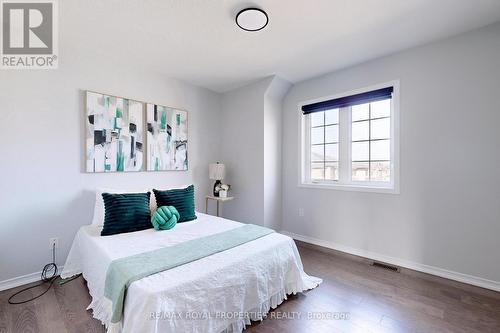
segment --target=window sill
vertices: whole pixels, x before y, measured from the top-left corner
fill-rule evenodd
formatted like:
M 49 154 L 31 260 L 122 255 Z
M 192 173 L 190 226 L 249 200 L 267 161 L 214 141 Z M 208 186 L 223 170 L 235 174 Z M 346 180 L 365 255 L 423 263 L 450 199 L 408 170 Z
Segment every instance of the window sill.
M 399 189 L 393 186 L 378 186 L 370 184 L 371 185 L 352 184 L 318 183 L 314 183 L 299 183 L 298 187 L 301 188 L 319 189 L 334 190 L 346 191 L 367 192 L 375 193 L 394 194 L 399 194 Z

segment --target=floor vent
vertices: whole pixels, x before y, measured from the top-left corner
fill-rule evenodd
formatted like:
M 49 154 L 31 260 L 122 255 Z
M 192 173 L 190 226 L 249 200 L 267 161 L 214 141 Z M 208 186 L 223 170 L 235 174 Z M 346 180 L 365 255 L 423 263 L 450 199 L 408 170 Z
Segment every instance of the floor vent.
M 396 272 L 400 272 L 400 268 L 396 266 L 391 265 L 384 263 L 374 261 L 371 265 L 375 267 L 391 271 Z

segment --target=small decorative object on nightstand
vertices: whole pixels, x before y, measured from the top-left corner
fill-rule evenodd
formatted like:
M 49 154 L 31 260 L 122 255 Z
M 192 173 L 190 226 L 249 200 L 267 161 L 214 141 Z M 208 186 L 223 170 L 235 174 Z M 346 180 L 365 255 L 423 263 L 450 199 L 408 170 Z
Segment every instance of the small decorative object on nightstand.
M 208 214 L 208 205 L 209 199 L 211 200 L 215 200 L 217 205 L 217 216 L 220 216 L 220 212 L 219 203 L 222 202 L 229 201 L 234 199 L 234 197 L 218 197 L 207 195 L 206 198 L 206 206 L 205 213 Z
M 219 196 L 221 198 L 227 198 L 228 196 L 228 192 L 230 188 L 230 185 L 226 184 L 222 184 L 220 185 Z
M 225 165 L 221 163 L 218 162 L 216 163 L 209 164 L 209 177 L 211 180 L 215 180 L 213 192 L 213 196 L 215 197 L 219 197 L 220 186 L 222 185 L 221 180 L 224 179 L 225 175 Z

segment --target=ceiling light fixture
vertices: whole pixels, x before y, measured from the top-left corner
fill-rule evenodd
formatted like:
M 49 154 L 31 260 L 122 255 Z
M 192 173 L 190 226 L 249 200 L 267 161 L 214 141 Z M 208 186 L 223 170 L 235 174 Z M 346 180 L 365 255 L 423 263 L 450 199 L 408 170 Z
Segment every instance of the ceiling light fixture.
M 246 8 L 237 13 L 235 21 L 237 25 L 242 29 L 246 31 L 258 31 L 262 29 L 267 26 L 269 20 L 266 12 L 258 8 Z

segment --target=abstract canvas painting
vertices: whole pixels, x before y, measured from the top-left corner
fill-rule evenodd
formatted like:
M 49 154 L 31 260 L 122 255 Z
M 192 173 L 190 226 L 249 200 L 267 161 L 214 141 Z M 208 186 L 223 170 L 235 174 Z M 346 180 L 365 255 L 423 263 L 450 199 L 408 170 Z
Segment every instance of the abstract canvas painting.
M 92 92 L 87 92 L 86 97 L 86 172 L 119 172 L 144 171 L 143 153 L 144 127 L 144 103 L 128 99 Z
M 187 111 L 176 109 L 154 104 L 146 103 L 147 134 L 147 171 L 175 170 L 188 170 L 188 157 L 187 152 L 188 134 Z

